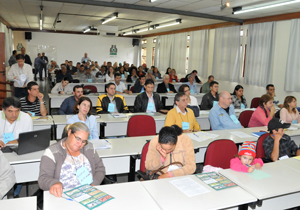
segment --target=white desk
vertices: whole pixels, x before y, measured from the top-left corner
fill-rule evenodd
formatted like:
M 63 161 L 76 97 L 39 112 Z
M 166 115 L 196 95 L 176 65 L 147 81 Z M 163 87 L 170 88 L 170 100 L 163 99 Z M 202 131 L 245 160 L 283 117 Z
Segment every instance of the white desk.
M 53 118 L 49 115 L 47 116 L 51 119 L 45 120 L 47 121 L 35 119 L 31 120 L 33 121 L 33 128 L 34 132 L 36 130 L 51 129 L 51 135 L 52 139 L 55 139 L 55 134 L 54 123 Z
M 197 209 L 210 210 L 221 209 L 226 209 L 249 203 L 256 201 L 256 198 L 252 195 L 248 193 L 238 186 L 218 191 L 214 190 L 194 175 L 188 175 L 190 176 L 185 176 L 166 179 L 159 180 L 147 181 L 142 182 L 142 184 L 150 194 L 155 201 L 157 202 L 161 209 L 190 209 L 188 210 Z M 195 181 L 199 183 L 210 191 L 209 193 L 188 197 L 183 193 L 177 189 L 174 185 L 170 183 L 170 180 L 187 178 L 187 177 L 191 178 Z
M 278 161 L 279 163 L 289 167 L 299 172 L 300 172 L 300 160 L 293 158 L 289 158 L 287 159 L 286 159 Z
M 13 199 L 1 200 L 0 201 L 1 210 L 36 210 L 37 208 L 37 197 L 35 196 L 30 196 L 32 197 L 17 198 Z
M 263 171 L 271 175 L 271 177 L 259 180 L 255 180 L 247 174 L 249 173 L 237 172 L 230 169 L 223 170 L 218 173 L 220 173 L 257 198 L 258 199 L 263 201 L 262 206 L 255 209 L 285 209 L 294 207 L 300 205 L 300 199 L 299 201 L 300 191 L 300 181 L 299 183 L 300 172 L 293 169 L 283 164 L 278 161 L 266 164 L 262 167 L 262 171 Z
M 115 198 L 95 209 L 108 210 L 115 210 L 119 209 L 126 210 L 142 209 L 161 210 L 156 203 L 149 194 L 146 189 L 142 186 L 141 182 L 129 182 L 131 183 L 114 184 L 108 185 L 104 185 L 96 186 L 97 188 L 114 197 Z M 86 208 L 80 204 L 75 201 L 69 201 L 65 199 L 55 197 L 48 192 L 50 191 L 44 191 L 44 210 L 64 210 L 68 209 L 79 210 L 86 210 Z

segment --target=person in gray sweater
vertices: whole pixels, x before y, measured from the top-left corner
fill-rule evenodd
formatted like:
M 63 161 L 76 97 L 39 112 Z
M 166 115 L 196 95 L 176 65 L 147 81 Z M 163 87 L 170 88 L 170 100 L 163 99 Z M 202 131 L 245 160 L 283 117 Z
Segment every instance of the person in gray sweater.
M 90 132 L 87 126 L 81 122 L 77 122 L 68 126 L 68 137 L 65 138 L 47 148 L 41 159 L 39 176 L 38 181 L 39 187 L 43 190 L 48 191 L 56 197 L 61 197 L 63 189 L 71 189 L 85 184 L 96 185 L 100 185 L 105 175 L 105 168 L 93 145 L 86 140 L 89 138 Z
M 8 161 L 4 156 L 1 150 L 0 153 L 0 199 L 1 201 L 8 192 L 14 185 L 16 181 L 15 174 L 13 167 L 10 165 Z

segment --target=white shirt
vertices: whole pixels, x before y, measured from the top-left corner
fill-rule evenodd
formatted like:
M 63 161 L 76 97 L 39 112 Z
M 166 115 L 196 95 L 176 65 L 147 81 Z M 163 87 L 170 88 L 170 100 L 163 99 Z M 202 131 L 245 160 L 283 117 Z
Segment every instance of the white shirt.
M 73 91 L 72 87 L 69 85 L 69 84 L 65 86 L 65 88 L 62 87 L 62 83 L 60 83 L 62 82 L 58 83 L 52 88 L 51 93 L 52 94 L 58 94 L 60 90 L 61 91 L 64 91 L 66 95 L 67 94 L 71 94 Z
M 196 98 L 196 97 L 190 95 L 189 98 L 190 96 L 191 102 L 191 103 L 187 104 L 193 106 L 198 106 L 198 102 Z
M 14 64 L 13 64 L 8 72 L 7 77 L 8 80 L 13 81 L 15 76 L 19 77 L 21 74 L 25 74 L 27 79 L 26 84 L 26 85 L 31 81 L 33 81 L 33 77 L 32 68 L 29 64 L 24 63 L 23 68 L 20 68 L 18 64 L 18 63 Z M 14 85 L 16 87 L 22 88 L 23 87 L 19 85 L 15 80 Z
M 105 77 L 106 79 L 106 83 L 108 83 L 114 80 L 114 76 L 112 77 L 109 76 L 109 74 L 106 74 Z
M 119 85 L 117 85 L 114 81 L 114 83 L 116 86 L 116 91 L 122 92 L 123 93 L 125 89 L 126 91 L 126 87 L 124 83 L 120 81 Z
M 23 113 L 25 112 L 20 111 L 18 118 L 11 124 L 7 121 L 5 115 L 3 111 L 0 111 L 0 140 L 3 141 L 3 134 L 5 133 L 9 133 L 13 132 L 14 134 L 14 139 L 18 139 L 19 137 L 19 133 L 21 133 L 31 131 L 33 130 L 33 122 L 29 114 Z M 5 132 L 4 130 L 5 128 Z
M 180 110 L 178 106 L 175 106 L 177 111 L 177 113 L 181 113 L 185 116 L 187 112 L 186 108 L 184 113 Z
M 156 112 L 155 101 L 154 103 L 153 92 L 150 98 L 146 92 L 146 94 L 148 97 L 149 98 L 148 103 L 153 103 L 154 105 L 153 112 Z M 145 111 L 147 112 L 151 112 L 153 111 L 147 110 Z
M 95 70 L 91 71 L 91 74 L 95 76 L 97 75 L 95 74 L 99 71 L 96 67 Z

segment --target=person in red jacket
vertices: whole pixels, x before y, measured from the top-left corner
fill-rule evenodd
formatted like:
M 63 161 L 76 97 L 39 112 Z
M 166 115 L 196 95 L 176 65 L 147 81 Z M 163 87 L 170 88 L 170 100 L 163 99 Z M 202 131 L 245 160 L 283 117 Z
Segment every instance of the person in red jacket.
M 178 82 L 178 79 L 176 75 L 176 70 L 174 69 L 173 68 L 170 72 L 170 78 L 169 82 L 173 83 Z

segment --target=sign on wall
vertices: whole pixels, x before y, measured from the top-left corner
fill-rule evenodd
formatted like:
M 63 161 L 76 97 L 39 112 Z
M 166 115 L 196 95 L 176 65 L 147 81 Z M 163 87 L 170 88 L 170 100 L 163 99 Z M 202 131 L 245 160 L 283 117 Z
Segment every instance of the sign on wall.
M 112 45 L 110 49 L 110 55 L 115 55 L 116 57 L 117 53 L 117 49 L 116 45 Z

